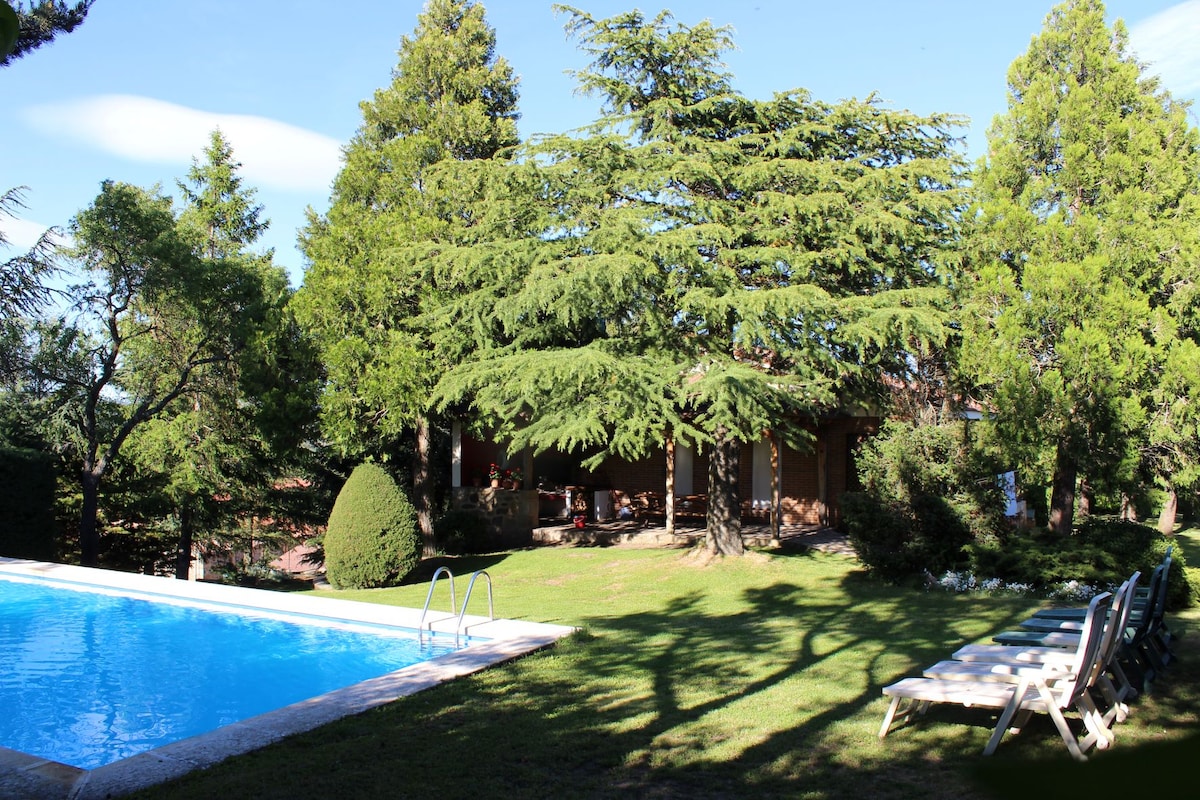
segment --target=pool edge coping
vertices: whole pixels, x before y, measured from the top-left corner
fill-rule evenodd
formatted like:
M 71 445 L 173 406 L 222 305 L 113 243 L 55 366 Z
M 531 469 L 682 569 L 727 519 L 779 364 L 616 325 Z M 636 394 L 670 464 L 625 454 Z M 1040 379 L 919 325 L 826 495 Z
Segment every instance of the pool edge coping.
M 578 629 L 570 626 L 471 616 L 463 616 L 463 633 L 488 639 L 442 656 L 108 764 L 89 771 L 0 746 L 0 797 L 36 796 L 50 800 L 88 800 L 117 797 L 182 776 L 342 718 L 375 708 L 457 677 L 461 677 L 548 647 Z M 340 618 L 352 621 L 416 628 L 422 612 L 417 609 L 213 584 L 178 581 L 170 578 L 0 557 L 0 574 L 48 578 L 194 601 L 262 608 L 250 600 L 268 602 L 267 610 Z M 424 623 L 427 629 L 454 634 L 459 616 L 443 613 Z M 36 795 L 28 794 L 34 784 L 39 788 Z

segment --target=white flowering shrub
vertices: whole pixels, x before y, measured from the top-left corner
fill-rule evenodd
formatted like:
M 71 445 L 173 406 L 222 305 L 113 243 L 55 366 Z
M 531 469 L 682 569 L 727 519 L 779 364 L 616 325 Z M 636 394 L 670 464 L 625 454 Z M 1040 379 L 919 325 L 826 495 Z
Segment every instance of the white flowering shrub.
M 980 580 L 970 572 L 947 571 L 939 579 L 928 575 L 926 581 L 928 588 L 936 588 L 953 593 L 979 592 L 986 594 L 1005 594 L 1025 596 L 1036 594 L 1032 584 L 1025 582 L 1007 582 L 999 578 L 991 578 Z M 1101 590 L 1093 586 L 1075 581 L 1069 581 L 1052 588 L 1046 596 L 1054 600 L 1087 601 Z
M 1105 589 L 1089 584 L 1071 580 L 1057 585 L 1051 588 L 1047 596 L 1052 599 L 1067 601 L 1087 601 Z

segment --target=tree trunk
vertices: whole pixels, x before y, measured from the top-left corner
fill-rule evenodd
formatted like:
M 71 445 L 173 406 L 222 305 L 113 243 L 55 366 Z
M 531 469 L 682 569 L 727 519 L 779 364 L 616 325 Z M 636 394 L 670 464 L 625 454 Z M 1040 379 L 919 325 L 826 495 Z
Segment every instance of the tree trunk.
M 1055 532 L 1061 535 L 1069 535 L 1073 528 L 1077 467 L 1073 458 L 1068 451 L 1066 442 L 1060 442 L 1057 447 L 1055 469 L 1052 481 L 1051 504 L 1049 516 L 1049 526 Z
M 179 511 L 180 530 L 176 556 L 175 577 L 179 580 L 188 580 L 192 558 L 192 550 L 194 538 L 194 520 L 190 502 L 186 498 L 181 504 Z
M 1166 498 L 1159 516 L 1158 525 L 1158 530 L 1165 536 L 1169 536 L 1174 534 L 1178 503 L 1178 497 L 1176 491 L 1173 486 L 1168 488 Z
M 98 500 L 100 476 L 96 471 L 85 467 L 81 472 L 81 481 L 82 499 L 79 532 L 82 566 L 93 567 L 98 566 L 99 546 L 98 517 Z
M 706 546 L 711 555 L 740 556 L 744 554 L 744 545 L 741 533 L 740 506 L 738 488 L 740 449 L 740 443 L 728 438 L 725 428 L 718 428 L 709 461 L 707 517 L 706 523 Z
M 1079 503 L 1078 514 L 1081 518 L 1085 519 L 1091 515 L 1094 498 L 1094 491 L 1086 477 L 1079 479 Z
M 1136 522 L 1138 518 L 1136 508 L 1133 499 L 1126 493 L 1122 493 L 1120 507 L 1120 519 L 1124 521 L 1129 521 Z
M 416 508 L 418 524 L 422 540 L 422 558 L 432 558 L 437 554 L 432 515 L 432 493 L 430 476 L 431 472 L 430 465 L 431 436 L 428 418 L 420 415 L 416 421 L 416 446 L 414 455 L 413 476 L 414 498 Z
M 665 445 L 666 473 L 664 506 L 666 536 L 671 537 L 675 534 L 674 508 L 675 490 L 675 441 L 673 437 L 667 439 Z

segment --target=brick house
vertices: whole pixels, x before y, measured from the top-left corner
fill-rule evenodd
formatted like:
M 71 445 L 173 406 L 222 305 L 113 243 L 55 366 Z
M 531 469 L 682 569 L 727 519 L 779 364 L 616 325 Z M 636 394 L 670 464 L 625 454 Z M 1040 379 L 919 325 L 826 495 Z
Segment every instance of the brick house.
M 517 543 L 535 527 L 563 523 L 578 516 L 594 523 L 627 516 L 654 522 L 663 520 L 668 459 L 665 448 L 635 462 L 611 456 L 593 470 L 584 470 L 581 457 L 552 451 L 533 457 L 529 452 L 510 454 L 497 444 L 472 438 L 456 423 L 453 428 L 452 483 L 455 507 L 475 509 L 491 518 L 492 528 Z M 808 428 L 813 435 L 811 448 L 805 451 L 779 445 L 778 474 L 780 520 L 783 525 L 840 525 L 841 519 L 839 497 L 858 486 L 853 453 L 864 439 L 877 431 L 881 419 L 862 411 L 838 413 L 813 422 Z M 760 441 L 742 446 L 739 489 L 743 520 L 768 521 L 772 498 L 772 446 L 766 437 Z M 704 452 L 678 446 L 675 450 L 675 521 L 701 525 L 706 511 L 707 461 Z M 502 471 L 520 471 L 520 487 L 490 486 L 489 470 L 493 463 Z

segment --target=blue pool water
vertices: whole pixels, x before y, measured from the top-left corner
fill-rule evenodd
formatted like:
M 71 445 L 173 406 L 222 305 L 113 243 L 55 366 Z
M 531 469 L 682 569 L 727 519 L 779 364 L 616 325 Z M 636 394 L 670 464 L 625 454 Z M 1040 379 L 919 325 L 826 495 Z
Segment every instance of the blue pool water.
M 0 745 L 87 770 L 451 652 L 453 641 L 388 634 L 381 625 L 377 632 L 336 626 L 213 611 L 43 583 L 0 579 Z

